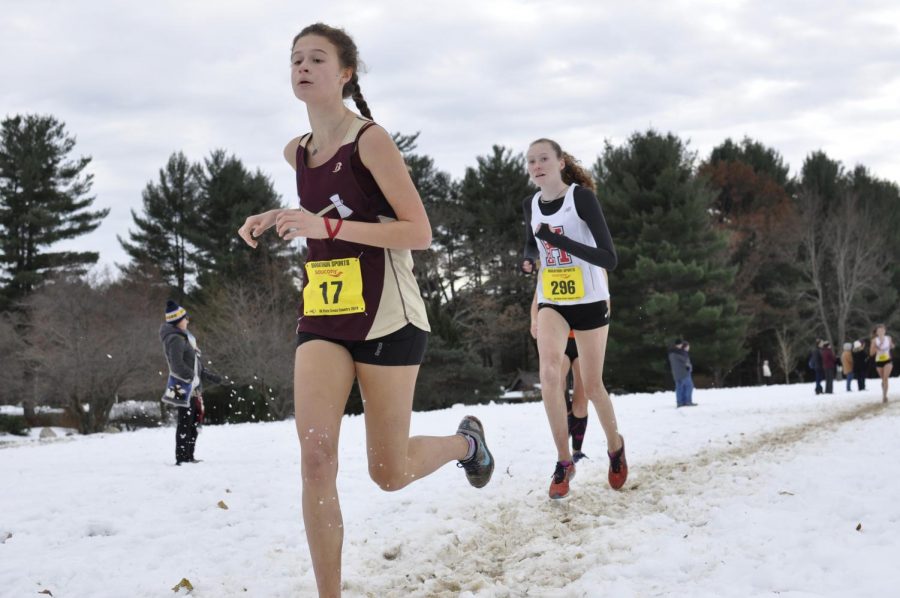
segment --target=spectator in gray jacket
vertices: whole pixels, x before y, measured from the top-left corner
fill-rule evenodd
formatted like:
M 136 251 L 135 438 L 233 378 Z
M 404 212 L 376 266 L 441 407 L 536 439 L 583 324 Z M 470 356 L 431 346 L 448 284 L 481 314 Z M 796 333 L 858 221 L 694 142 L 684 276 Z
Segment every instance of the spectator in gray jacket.
M 167 388 L 161 400 L 178 408 L 178 416 L 176 432 L 176 465 L 199 462 L 194 456 L 194 452 L 199 426 L 202 421 L 204 410 L 202 395 L 202 379 L 215 384 L 221 382 L 221 377 L 204 368 L 195 336 L 188 331 L 189 317 L 184 308 L 170 300 L 166 307 L 166 323 L 162 325 L 159 332 L 169 369 L 169 376 Z
M 676 399 L 676 404 L 677 408 L 688 406 L 697 406 L 692 400 L 693 385 L 692 376 L 692 366 L 689 354 L 690 345 L 687 341 L 677 338 L 668 353 L 669 363 L 675 383 Z

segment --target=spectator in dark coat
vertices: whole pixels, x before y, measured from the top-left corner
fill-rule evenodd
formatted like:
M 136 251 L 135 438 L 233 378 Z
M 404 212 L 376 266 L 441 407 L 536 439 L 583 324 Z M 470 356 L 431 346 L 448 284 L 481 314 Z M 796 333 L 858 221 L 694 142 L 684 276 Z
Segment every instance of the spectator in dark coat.
M 837 359 L 832 349 L 830 342 L 825 341 L 822 347 L 821 354 L 825 380 L 825 394 L 833 394 L 833 384 L 835 376 Z
M 823 393 L 822 382 L 825 377 L 821 349 L 824 341 L 816 339 L 816 344 L 812 351 L 811 351 L 808 363 L 810 369 L 814 370 L 815 378 L 815 394 L 818 395 Z
M 677 408 L 688 406 L 697 406 L 692 400 L 693 385 L 692 376 L 692 365 L 689 355 L 689 343 L 681 339 L 676 339 L 675 343 L 669 348 L 668 357 L 670 366 L 675 383 L 676 399 L 676 404 Z
M 866 377 L 868 366 L 868 354 L 866 341 L 860 340 L 856 340 L 853 344 L 852 352 L 854 378 L 856 379 L 859 392 L 865 390 Z
M 202 380 L 218 384 L 222 377 L 204 368 L 195 337 L 187 330 L 189 318 L 183 307 L 170 300 L 166 307 L 166 323 L 162 325 L 159 332 L 169 369 L 169 383 L 161 400 L 178 408 L 178 418 L 176 432 L 176 465 L 199 462 L 194 455 L 199 426 L 202 421 L 204 410 L 202 395 Z

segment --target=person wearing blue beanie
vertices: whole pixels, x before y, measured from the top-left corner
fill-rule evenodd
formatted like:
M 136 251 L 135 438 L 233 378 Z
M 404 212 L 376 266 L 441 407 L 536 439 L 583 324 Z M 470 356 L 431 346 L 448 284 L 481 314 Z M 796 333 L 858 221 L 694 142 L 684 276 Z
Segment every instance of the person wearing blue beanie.
M 202 422 L 204 411 L 201 380 L 213 383 L 221 383 L 221 377 L 204 368 L 196 338 L 187 328 L 190 321 L 187 311 L 173 300 L 169 300 L 166 305 L 165 314 L 165 322 L 161 327 L 159 332 L 169 370 L 167 386 L 161 400 L 177 408 L 178 416 L 176 431 L 176 465 L 200 462 L 193 456 L 199 427 Z

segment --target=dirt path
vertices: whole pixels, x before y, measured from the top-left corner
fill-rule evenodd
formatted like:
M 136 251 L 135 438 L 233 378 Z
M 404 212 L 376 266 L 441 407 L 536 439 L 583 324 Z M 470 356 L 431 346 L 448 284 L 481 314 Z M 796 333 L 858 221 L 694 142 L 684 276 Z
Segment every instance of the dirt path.
M 455 534 L 449 535 L 441 550 L 429 557 L 405 560 L 401 557 L 389 566 L 386 560 L 373 559 L 364 567 L 382 573 L 386 565 L 399 570 L 387 587 L 347 585 L 347 594 L 374 597 L 405 596 L 454 597 L 468 591 L 498 597 L 564 595 L 562 588 L 581 577 L 600 560 L 606 563 L 629 559 L 629 545 L 618 539 L 614 527 L 623 519 L 640 528 L 642 518 L 666 516 L 689 528 L 706 526 L 706 513 L 695 509 L 690 498 L 702 494 L 704 502 L 731 501 L 752 491 L 759 470 L 745 463 L 748 457 L 769 453 L 773 461 L 790 460 L 793 446 L 835 431 L 848 422 L 900 410 L 896 402 L 885 407 L 881 403 L 858 406 L 818 419 L 744 438 L 730 447 L 700 450 L 691 460 L 663 460 L 645 464 L 633 464 L 629 482 L 621 492 L 612 491 L 605 482 L 605 470 L 597 467 L 576 478 L 570 499 L 552 502 L 536 490 L 517 499 L 492 502 L 472 519 L 481 531 L 462 540 Z M 581 546 L 597 544 L 598 537 L 604 537 L 605 554 L 585 554 Z

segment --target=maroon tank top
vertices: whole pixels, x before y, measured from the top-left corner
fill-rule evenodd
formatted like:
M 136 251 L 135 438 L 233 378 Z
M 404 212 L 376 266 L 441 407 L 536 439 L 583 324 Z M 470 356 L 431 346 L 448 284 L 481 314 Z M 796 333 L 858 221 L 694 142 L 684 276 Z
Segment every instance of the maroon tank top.
M 307 166 L 304 143 L 309 136 L 302 137 L 296 153 L 296 178 L 300 205 L 304 209 L 333 219 L 342 218 L 346 221 L 377 223 L 380 216 L 396 218 L 395 214 L 369 171 L 362 162 L 357 150 L 360 137 L 374 123 L 358 117 L 343 144 L 332 158 L 316 168 Z M 302 292 L 300 301 L 297 330 L 339 340 L 363 340 L 367 338 L 380 306 L 385 278 L 386 257 L 384 249 L 337 239 L 307 239 L 308 261 L 332 260 L 353 257 L 359 258 L 363 284 L 363 298 L 365 302 L 365 312 L 332 316 L 304 316 Z M 304 273 L 304 287 L 309 283 Z M 350 137 L 354 129 L 359 129 L 354 136 Z

